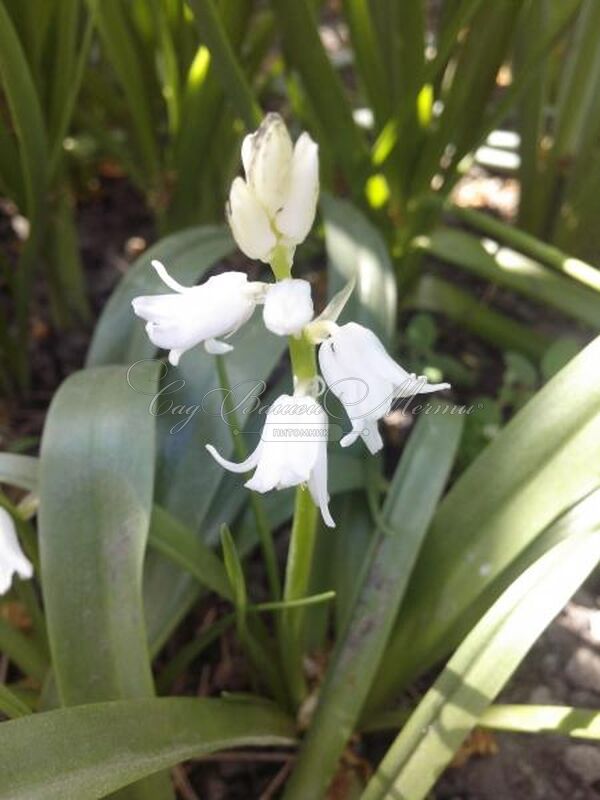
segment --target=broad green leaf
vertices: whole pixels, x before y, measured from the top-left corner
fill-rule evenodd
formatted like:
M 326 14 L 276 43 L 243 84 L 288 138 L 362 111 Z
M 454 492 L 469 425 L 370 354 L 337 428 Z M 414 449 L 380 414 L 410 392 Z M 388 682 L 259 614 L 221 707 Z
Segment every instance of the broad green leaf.
M 584 286 L 580 286 L 530 258 L 491 239 L 482 239 L 459 230 L 442 227 L 436 230 L 429 236 L 420 238 L 418 243 L 427 253 L 467 271 L 483 279 L 508 288 L 536 301 L 545 303 L 575 319 L 585 323 L 597 331 L 600 318 L 600 294 Z
M 465 639 L 394 742 L 367 786 L 360 800 L 397 800 L 401 798 L 420 800 L 426 798 L 438 778 L 479 718 L 506 683 L 538 637 L 594 568 L 600 559 L 600 521 L 596 517 L 589 530 L 576 532 L 544 555 L 524 572 L 501 596 Z
M 6 483 L 30 491 L 34 491 L 37 489 L 38 477 L 38 459 L 35 457 L 17 454 L 7 453 L 0 453 L 0 483 Z
M 336 645 L 319 697 L 319 703 L 284 795 L 286 800 L 304 800 L 309 797 L 322 797 L 334 773 L 338 760 L 357 725 L 360 713 L 384 651 L 420 547 L 451 469 L 462 429 L 462 417 L 451 414 L 450 406 L 437 406 L 439 413 L 421 416 L 404 451 L 385 502 L 373 548 L 358 580 L 359 585 L 346 625 Z
M 40 464 L 40 494 L 39 527 L 43 588 L 54 668 L 61 699 L 68 704 L 147 695 L 153 693 L 141 601 L 141 575 L 151 510 L 154 466 L 154 419 L 148 414 L 143 399 L 129 387 L 124 367 L 101 367 L 78 372 L 62 384 L 50 408 L 43 436 Z M 154 381 L 159 367 L 155 364 Z
M 131 307 L 131 300 L 137 295 L 167 293 L 167 289 L 151 266 L 151 261 L 155 259 L 162 261 L 175 279 L 184 284 L 192 285 L 216 262 L 230 253 L 234 247 L 232 238 L 225 227 L 204 226 L 189 229 L 162 239 L 136 260 L 111 296 L 97 324 L 87 358 L 87 366 L 114 363 L 129 364 L 138 359 L 151 358 L 156 349 L 148 340 L 142 321 L 136 318 Z
M 550 734 L 595 740 L 600 740 L 600 712 L 596 709 L 551 705 L 509 705 L 500 704 L 489 706 L 477 722 L 478 726 L 490 729 L 523 733 Z
M 43 589 L 53 669 L 60 698 L 64 705 L 152 695 L 154 690 L 147 643 L 142 600 L 142 570 L 152 503 L 154 471 L 154 419 L 148 413 L 143 399 L 130 388 L 124 367 L 98 367 L 69 376 L 54 397 L 44 429 L 40 461 L 40 490 L 39 529 Z M 162 800 L 171 796 L 169 784 L 159 776 L 127 793 L 130 798 Z M 155 364 L 154 381 L 156 385 L 159 366 Z
M 356 279 L 356 285 L 345 309 L 345 318 L 354 320 L 372 329 L 385 341 L 389 342 L 395 329 L 397 297 L 394 270 L 385 241 L 380 233 L 357 207 L 346 201 L 336 199 L 328 195 L 322 195 L 320 204 L 325 226 L 325 243 L 328 259 L 329 293 L 330 297 L 340 290 L 352 279 Z
M 294 741 L 294 725 L 282 713 L 267 703 L 206 699 L 166 698 L 98 703 L 39 714 L 0 724 L 0 749 L 3 755 L 3 767 L 0 776 L 0 796 L 17 800 L 92 800 L 103 797 L 139 779 L 188 759 L 235 747 L 290 746 Z
M 402 685 L 450 651 L 512 578 L 507 571 L 522 557 L 554 520 L 600 485 L 600 474 L 596 458 L 600 445 L 600 341 L 598 337 L 544 387 L 524 407 L 458 479 L 440 505 L 422 549 L 385 660 L 372 693 L 372 705 L 378 707 Z

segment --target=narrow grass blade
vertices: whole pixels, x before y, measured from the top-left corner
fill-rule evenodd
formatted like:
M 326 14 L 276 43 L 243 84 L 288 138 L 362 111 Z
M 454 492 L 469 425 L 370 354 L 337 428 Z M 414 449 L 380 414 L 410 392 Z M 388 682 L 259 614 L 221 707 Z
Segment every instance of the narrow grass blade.
M 597 330 L 600 322 L 600 294 L 561 275 L 526 256 L 491 239 L 482 239 L 458 230 L 442 227 L 435 230 L 430 236 L 422 237 L 416 242 L 424 251 L 492 283 L 509 288 L 535 301 L 546 303 L 561 312 Z
M 189 0 L 196 19 L 200 35 L 209 49 L 224 88 L 234 107 L 244 121 L 248 129 L 253 129 L 259 126 L 262 119 L 262 113 L 254 97 L 241 65 L 234 52 L 216 8 L 212 0 Z
M 318 27 L 309 0 L 272 0 L 273 5 L 284 40 L 285 51 L 292 67 L 298 70 L 327 140 L 330 151 L 339 162 L 352 186 L 360 193 L 364 182 L 370 170 L 368 149 L 361 133 L 353 121 L 351 106 L 345 96 L 343 86 L 324 49 L 318 33 Z
M 543 335 L 491 308 L 468 292 L 443 279 L 433 275 L 424 275 L 419 281 L 413 292 L 405 298 L 403 308 L 412 308 L 441 314 L 471 333 L 498 348 L 522 353 L 536 362 L 540 362 L 551 343 Z

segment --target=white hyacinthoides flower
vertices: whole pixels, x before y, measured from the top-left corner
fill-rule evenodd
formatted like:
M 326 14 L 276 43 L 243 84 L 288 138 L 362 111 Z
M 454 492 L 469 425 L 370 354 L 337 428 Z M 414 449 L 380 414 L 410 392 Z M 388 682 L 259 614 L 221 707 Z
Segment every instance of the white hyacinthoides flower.
M 254 470 L 254 475 L 244 484 L 247 488 L 262 493 L 275 489 L 281 489 L 306 484 L 316 505 L 320 508 L 324 522 L 330 527 L 336 527 L 328 508 L 329 497 L 327 486 L 327 453 L 328 419 L 320 404 L 310 396 L 283 394 L 269 408 L 259 443 L 254 451 L 241 463 L 232 462 L 222 457 L 212 445 L 206 445 L 208 451 L 222 467 L 237 474 Z
M 290 264 L 296 246 L 306 239 L 314 221 L 319 190 L 318 146 L 306 132 L 302 133 L 294 146 L 282 118 L 278 114 L 269 113 L 256 132 L 245 137 L 242 146 L 242 156 L 245 178 L 237 177 L 232 183 L 227 210 L 228 219 L 234 237 L 241 250 L 250 258 L 270 263 L 276 247 L 284 247 Z
M 233 271 L 213 276 L 200 286 L 184 287 L 171 277 L 162 263 L 155 260 L 151 263 L 162 280 L 173 292 L 168 294 L 138 296 L 131 301 L 135 314 L 146 321 L 146 331 L 150 341 L 158 347 L 169 350 L 169 362 L 176 366 L 183 353 L 202 342 L 208 353 L 219 354 L 231 351 L 232 346 L 218 339 L 231 337 L 251 316 L 257 303 L 262 301 L 266 285 L 256 282 L 249 282 L 245 273 Z
M 339 441 L 343 447 L 350 446 L 360 435 L 372 454 L 378 452 L 384 445 L 376 423 L 388 413 L 395 399 L 444 390 L 451 387 L 448 383 L 429 384 L 424 376 L 418 376 L 407 372 L 390 357 L 378 337 L 369 329 L 359 324 L 351 322 L 341 326 L 331 323 L 327 325 L 329 336 L 321 342 L 318 355 L 321 372 L 330 389 L 343 405 L 352 424 L 352 430 Z
M 15 523 L 12 517 L 7 510 L 0 506 L 0 595 L 5 594 L 10 589 L 15 573 L 22 579 L 30 579 L 33 574 L 33 566 L 24 554 L 18 540 Z

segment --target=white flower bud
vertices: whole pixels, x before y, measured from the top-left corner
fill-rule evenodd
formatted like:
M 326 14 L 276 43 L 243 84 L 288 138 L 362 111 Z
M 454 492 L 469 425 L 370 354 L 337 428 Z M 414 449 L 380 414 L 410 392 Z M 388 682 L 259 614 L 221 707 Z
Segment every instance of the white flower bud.
M 287 247 L 290 261 L 296 246 L 307 237 L 314 220 L 319 189 L 318 160 L 318 147 L 307 133 L 303 133 L 293 147 L 286 127 L 279 114 L 268 114 L 257 131 L 245 137 L 242 146 L 242 158 L 246 179 L 236 178 L 231 188 L 227 212 L 233 235 L 240 249 L 250 257 L 270 262 L 275 246 Z
M 0 506 L 0 595 L 4 594 L 10 589 L 14 573 L 22 579 L 30 579 L 33 574 L 33 567 L 22 551 L 17 535 L 16 528 L 13 518 L 4 508 Z
M 289 278 L 271 285 L 267 291 L 263 313 L 264 324 L 269 330 L 278 335 L 289 335 L 298 334 L 311 320 L 314 312 L 310 285 L 306 280 Z

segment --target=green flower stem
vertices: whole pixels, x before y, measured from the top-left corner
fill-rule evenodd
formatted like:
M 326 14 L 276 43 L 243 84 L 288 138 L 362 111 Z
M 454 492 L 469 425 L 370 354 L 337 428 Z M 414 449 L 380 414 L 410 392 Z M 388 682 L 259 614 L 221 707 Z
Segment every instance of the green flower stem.
M 264 557 L 271 596 L 275 600 L 279 600 L 281 596 L 281 584 L 271 529 L 266 512 L 260 498 L 256 492 L 250 492 L 250 501 Z M 236 457 L 242 462 L 248 455 L 244 442 L 237 416 L 231 401 L 231 389 L 225 365 L 225 359 L 221 356 L 216 356 L 217 369 L 220 383 L 226 394 L 225 401 L 232 429 L 232 436 Z M 237 436 L 233 431 L 238 431 Z
M 296 490 L 295 507 L 286 570 L 283 598 L 284 602 L 295 601 L 307 595 L 309 587 L 318 517 L 317 509 L 307 488 L 301 486 Z M 279 628 L 281 655 L 292 701 L 297 707 L 306 696 L 306 686 L 302 666 L 302 651 L 304 608 L 290 608 L 282 613 Z M 289 336 L 288 343 L 295 390 L 312 387 L 317 377 L 315 346 L 304 336 Z M 275 252 L 271 265 L 275 277 L 280 281 L 291 276 L 291 267 L 285 250 L 279 247 Z

